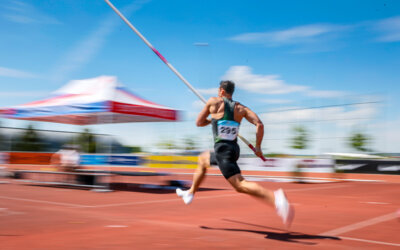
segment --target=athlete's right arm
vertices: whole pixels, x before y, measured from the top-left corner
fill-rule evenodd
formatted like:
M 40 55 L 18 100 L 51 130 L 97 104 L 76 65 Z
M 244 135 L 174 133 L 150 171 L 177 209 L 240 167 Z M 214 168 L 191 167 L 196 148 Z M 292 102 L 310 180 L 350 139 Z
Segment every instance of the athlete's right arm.
M 245 119 L 256 126 L 256 154 L 257 156 L 261 156 L 262 154 L 261 145 L 264 134 L 264 126 L 262 122 L 259 118 L 253 111 L 246 107 L 245 108 Z
M 205 105 L 202 110 L 199 114 L 196 120 L 196 126 L 201 127 L 209 125 L 211 122 L 212 121 L 206 118 L 210 115 L 210 108 L 213 101 L 213 100 L 214 99 L 210 98 Z

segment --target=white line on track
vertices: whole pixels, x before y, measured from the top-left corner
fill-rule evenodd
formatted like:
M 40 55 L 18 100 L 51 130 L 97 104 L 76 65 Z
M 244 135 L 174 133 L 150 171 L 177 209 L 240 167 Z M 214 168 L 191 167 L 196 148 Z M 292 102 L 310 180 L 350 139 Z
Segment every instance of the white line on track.
M 281 179 L 279 178 L 286 179 L 290 179 L 294 180 L 301 179 L 320 180 L 327 180 L 344 181 L 363 182 L 383 183 L 388 181 L 383 180 L 355 179 L 344 179 L 340 178 L 320 177 L 294 177 L 289 175 L 287 176 L 264 175 L 257 175 L 245 174 L 242 176 L 246 178 L 253 177 L 258 178 L 262 178 Z M 193 173 L 179 173 L 175 172 L 174 175 L 193 175 Z M 207 176 L 224 176 L 221 174 L 207 174 Z
M 387 205 L 391 203 L 381 202 L 361 202 L 360 203 L 370 204 L 383 205 Z
M 181 199 L 177 197 L 178 198 L 170 199 L 159 200 L 141 201 L 132 202 L 122 203 L 109 204 L 99 205 L 95 205 L 89 207 L 93 208 L 112 207 L 116 206 L 135 205 L 146 204 L 157 203 L 172 202 L 181 201 Z M 216 195 L 210 196 L 196 197 L 196 200 L 201 199 L 211 199 L 216 198 L 233 196 L 240 195 L 239 193 L 232 193 L 230 194 Z
M 180 223 L 174 222 L 169 221 L 140 219 L 141 220 L 137 220 L 137 221 L 150 224 L 160 225 L 170 227 L 177 227 L 192 228 L 196 228 L 198 227 L 197 223 L 196 225 L 184 223 Z M 340 236 L 341 239 L 356 241 L 358 241 L 368 243 L 385 245 L 394 246 L 400 246 L 400 244 L 387 242 L 370 240 L 366 239 L 362 239 L 350 237 L 346 237 Z M 286 230 L 282 229 L 282 231 L 286 232 Z M 322 236 L 325 234 L 319 234 Z
M 4 216 L 17 215 L 26 214 L 23 212 L 19 212 L 10 210 L 7 208 L 0 208 L 0 217 Z
M 70 207 L 81 208 L 94 208 L 113 207 L 129 205 L 134 205 L 147 204 L 158 203 L 171 202 L 182 201 L 178 198 L 160 200 L 140 201 L 129 202 L 123 203 L 118 203 L 98 205 L 84 205 L 69 203 L 57 202 L 42 200 L 29 199 L 3 196 L 0 196 L 0 199 L 5 199 L 21 201 L 30 202 L 41 203 L 55 205 Z M 334 185 L 332 186 L 328 186 L 308 188 L 298 189 L 285 189 L 285 191 L 292 192 L 299 192 L 313 190 L 328 189 L 346 187 L 350 185 Z M 243 194 L 238 193 L 234 193 L 232 190 L 232 193 L 218 195 L 204 196 L 196 197 L 196 200 L 207 199 L 211 199 L 225 197 L 238 196 Z
M 379 241 L 370 240 L 354 238 L 350 237 L 346 237 L 340 236 L 341 239 L 351 240 L 355 241 L 359 241 L 369 243 L 380 244 L 385 245 L 396 246 L 400 246 L 400 244 L 394 243 L 385 242 Z
M 392 213 L 391 213 L 373 218 L 359 222 L 342 227 L 338 228 L 322 233 L 321 235 L 337 236 L 338 235 L 352 231 L 383 222 L 397 218 L 397 214 L 398 213 L 394 212 Z
M 159 203 L 177 201 L 181 200 L 177 198 L 172 199 L 156 200 L 136 202 L 120 203 L 100 205 L 83 205 L 68 203 L 29 199 L 3 196 L 0 196 L 0 199 L 5 199 L 21 201 L 39 203 L 49 204 L 61 206 L 81 208 L 93 208 L 108 207 L 130 205 L 148 204 L 155 203 Z M 393 219 L 397 217 L 397 212 L 384 215 L 363 221 L 356 223 L 343 227 L 331 230 L 320 234 L 321 235 L 326 235 L 335 236 L 369 226 Z M 350 185 L 333 185 L 331 186 L 315 187 L 311 188 L 295 189 L 287 189 L 284 191 L 293 192 L 299 192 L 313 190 L 329 189 L 347 187 Z M 400 244 L 387 242 L 378 241 L 363 239 L 349 237 L 339 236 L 343 239 L 364 242 L 368 243 L 385 245 L 396 246 L 400 246 Z M 222 197 L 228 197 L 242 195 L 238 193 L 230 193 L 228 194 L 215 195 L 196 197 L 196 199 L 210 199 Z M 115 228 L 122 227 L 128 227 L 124 225 L 109 225 L 105 227 Z M 172 222 L 167 222 L 163 224 L 170 224 Z M 158 220 L 157 224 L 162 224 Z M 374 203 L 382 204 L 378 202 Z M 7 210 L 5 209 L 0 209 L 1 210 Z
M 316 187 L 309 188 L 297 189 L 284 189 L 285 192 L 298 192 L 314 190 L 331 189 L 338 188 L 347 187 L 351 185 L 337 185 L 335 184 L 330 186 Z M 324 185 L 326 185 L 325 183 Z
M 64 206 L 76 207 L 83 208 L 87 208 L 92 206 L 81 205 L 69 203 L 56 202 L 41 200 L 28 199 L 22 198 L 9 197 L 5 196 L 0 196 L 0 199 L 4 199 L 13 200 L 29 202 L 41 203 L 48 204 Z
M 156 203 L 171 202 L 175 201 L 180 200 L 179 198 L 176 198 L 172 199 L 157 200 L 145 201 L 130 202 L 122 203 L 108 204 L 100 205 L 87 206 L 93 208 L 108 207 L 121 206 L 130 205 L 134 205 L 147 204 Z M 313 190 L 328 189 L 346 187 L 350 186 L 348 185 L 334 185 L 336 186 L 332 186 L 326 187 L 327 186 L 321 187 L 306 188 L 300 189 L 287 189 L 284 191 L 293 192 L 297 192 Z M 194 198 L 197 200 L 202 199 L 212 199 L 216 198 L 227 197 L 243 195 L 244 194 L 236 193 L 231 193 L 227 194 L 216 195 L 206 196 L 202 196 Z

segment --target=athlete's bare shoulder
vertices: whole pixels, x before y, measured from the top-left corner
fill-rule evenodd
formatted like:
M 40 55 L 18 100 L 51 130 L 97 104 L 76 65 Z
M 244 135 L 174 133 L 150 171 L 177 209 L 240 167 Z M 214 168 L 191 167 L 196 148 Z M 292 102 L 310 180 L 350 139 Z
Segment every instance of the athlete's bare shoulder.
M 244 118 L 254 125 L 258 124 L 262 124 L 261 120 L 259 118 L 256 113 L 246 106 L 242 104 L 237 105 L 238 112 L 237 110 L 237 112 L 240 117 L 237 117 L 241 119 Z
M 248 108 L 244 105 L 241 103 L 236 101 L 235 110 L 235 112 L 240 113 L 238 114 L 244 115 L 246 112 Z
M 219 103 L 221 98 L 217 97 L 210 97 L 208 101 L 207 102 L 208 104 L 213 105 L 214 103 L 214 105 L 218 103 L 218 101 Z
M 240 123 L 242 119 L 246 116 L 246 106 L 245 106 L 239 102 L 238 101 L 234 101 L 236 102 L 234 116 L 235 121 L 236 121 Z
M 214 117 L 212 118 L 216 118 L 215 115 L 220 113 L 223 112 L 223 108 L 224 104 L 223 99 L 220 97 L 212 97 L 208 100 L 207 104 L 209 109 L 210 114 Z

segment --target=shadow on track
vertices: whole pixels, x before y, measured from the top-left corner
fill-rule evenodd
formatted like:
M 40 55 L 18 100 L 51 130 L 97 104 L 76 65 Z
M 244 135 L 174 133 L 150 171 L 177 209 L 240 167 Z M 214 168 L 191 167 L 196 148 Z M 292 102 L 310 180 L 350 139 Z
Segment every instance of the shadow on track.
M 167 184 L 165 185 L 146 184 L 126 183 L 110 183 L 109 188 L 113 191 L 117 191 L 138 192 L 142 193 L 161 194 L 168 194 L 175 193 L 178 186 L 171 186 Z M 27 186 L 38 187 L 57 188 L 62 189 L 85 190 L 89 191 L 92 188 L 82 187 L 76 187 L 63 185 L 45 184 L 23 184 Z M 212 191 L 227 190 L 222 188 L 201 188 L 197 191 Z M 182 188 L 187 189 L 187 186 Z
M 146 184 L 124 183 L 112 183 L 110 186 L 111 189 L 115 191 L 129 191 L 134 192 L 153 193 L 160 194 L 175 193 L 176 188 L 182 186 L 170 185 L 162 185 Z M 201 188 L 197 191 L 214 191 L 223 190 L 225 189 L 211 188 Z M 186 189 L 188 187 L 182 187 L 182 188 Z
M 222 220 L 226 221 L 243 224 L 251 226 L 266 228 L 274 231 L 267 231 L 255 230 L 235 228 L 219 228 L 203 226 L 200 226 L 200 228 L 208 230 L 219 230 L 237 232 L 245 232 L 258 234 L 265 235 L 265 238 L 268 239 L 282 241 L 307 245 L 315 245 L 318 243 L 306 241 L 300 241 L 303 240 L 325 239 L 336 240 L 342 240 L 338 237 L 330 236 L 316 235 L 306 234 L 299 232 L 286 232 L 281 229 L 277 228 L 262 226 L 260 225 L 243 222 L 227 219 Z M 273 232 L 275 231 L 281 231 L 283 232 Z

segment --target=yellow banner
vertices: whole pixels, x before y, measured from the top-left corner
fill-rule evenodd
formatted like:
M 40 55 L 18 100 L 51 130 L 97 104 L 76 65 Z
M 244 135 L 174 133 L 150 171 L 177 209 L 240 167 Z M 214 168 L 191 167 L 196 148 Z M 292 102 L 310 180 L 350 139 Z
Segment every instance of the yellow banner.
M 197 163 L 198 157 L 196 156 L 187 156 L 165 155 L 156 155 L 154 156 L 146 156 L 145 159 L 146 164 L 144 164 L 148 167 L 159 168 L 184 168 L 193 169 L 197 168 Z

